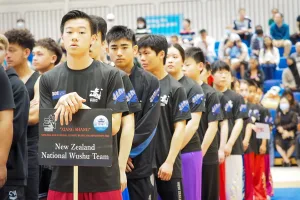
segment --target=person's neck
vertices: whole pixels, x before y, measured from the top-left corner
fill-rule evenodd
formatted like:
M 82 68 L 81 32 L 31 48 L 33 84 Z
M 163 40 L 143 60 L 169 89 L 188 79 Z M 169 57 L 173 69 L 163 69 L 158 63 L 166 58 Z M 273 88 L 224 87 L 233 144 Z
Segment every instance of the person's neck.
M 205 82 L 202 81 L 200 76 L 196 76 L 193 80 L 195 81 L 200 85 L 201 85 Z
M 187 32 L 191 32 L 191 27 L 188 27 L 184 30 Z
M 252 69 L 249 70 L 252 72 L 258 72 L 258 69 L 256 68 Z
M 116 65 L 117 68 L 123 71 L 128 75 L 130 75 L 134 66 L 134 65 L 133 61 L 131 64 L 123 67 L 120 67 Z
M 156 68 L 156 70 L 152 71 L 152 74 L 158 78 L 158 80 L 161 80 L 167 76 L 168 74 L 164 69 L 163 65 L 161 65 L 161 66 Z
M 30 74 L 32 74 L 34 71 L 31 69 L 30 68 L 27 63 L 27 61 L 18 66 L 15 66 L 13 67 L 18 75 L 20 79 L 22 79 Z
M 244 21 L 245 19 L 245 17 L 240 17 L 240 21 Z
M 86 53 L 80 56 L 79 55 L 73 56 L 69 54 L 67 57 L 67 64 L 68 68 L 72 69 L 73 70 L 82 70 L 90 66 L 90 65 L 93 61 L 93 59 L 89 56 L 89 52 L 87 51 Z
M 279 26 L 277 27 L 281 27 L 283 24 L 283 22 L 281 22 L 275 25 Z
M 218 85 L 216 84 L 214 84 L 214 88 L 218 91 L 223 93 L 224 92 L 228 89 L 227 87 Z
M 170 72 L 170 75 L 178 81 L 184 76 L 183 72 L 180 70 L 180 72 L 178 73 L 171 74 Z
M 47 68 L 40 70 L 39 69 L 39 73 L 42 74 L 47 73 L 45 72 L 49 71 L 54 68 L 54 64 L 49 65 Z

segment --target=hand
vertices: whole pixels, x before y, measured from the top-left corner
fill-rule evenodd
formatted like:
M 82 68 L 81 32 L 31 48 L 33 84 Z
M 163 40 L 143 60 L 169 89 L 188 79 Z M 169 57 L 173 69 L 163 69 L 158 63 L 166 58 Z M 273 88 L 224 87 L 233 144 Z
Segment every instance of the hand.
M 62 96 L 59 100 L 55 107 L 56 111 L 54 114 L 55 116 L 55 121 L 57 121 L 59 115 L 60 117 L 60 123 L 63 127 L 64 123 L 64 119 L 67 126 L 70 120 L 71 123 L 72 119 L 72 114 L 75 114 L 81 107 L 83 102 L 87 101 L 86 100 L 79 96 L 76 92 L 73 92 Z
M 219 162 L 220 164 L 224 162 L 225 160 L 225 155 L 224 150 L 219 150 L 218 152 L 219 158 Z
M 127 173 L 132 172 L 133 168 L 134 170 L 134 164 L 133 166 L 132 159 L 130 158 L 128 158 L 126 169 L 126 171 Z
M 34 106 L 39 104 L 39 102 L 35 100 L 31 100 L 33 101 L 30 101 L 30 108 Z
M 278 132 L 283 133 L 284 129 L 283 130 L 282 126 L 278 126 L 280 127 L 277 127 Z
M 7 170 L 6 165 L 1 165 L 0 168 L 0 188 L 2 188 L 6 182 L 7 178 Z
M 120 176 L 121 190 L 122 192 L 126 189 L 127 185 L 127 179 L 125 171 L 121 170 L 120 171 Z
M 285 139 L 289 137 L 289 135 L 288 131 L 286 131 L 284 130 L 282 134 L 282 138 Z
M 291 131 L 289 133 L 288 131 L 288 136 L 293 139 L 294 137 L 294 133 L 295 132 Z
M 169 181 L 171 179 L 173 171 L 173 164 L 170 164 L 166 162 L 159 168 L 158 174 L 158 178 L 159 178 L 163 181 Z
M 224 150 L 225 156 L 227 156 L 227 157 L 231 155 L 232 149 L 232 145 L 228 144 L 226 144 Z
M 259 77 L 256 77 L 255 79 L 256 81 L 260 81 Z
M 244 150 L 245 152 L 247 150 L 249 146 L 249 142 L 248 142 L 245 140 L 243 140 L 243 144 Z
M 265 154 L 266 152 L 266 146 L 265 145 L 261 145 L 259 150 L 260 152 L 260 154 Z

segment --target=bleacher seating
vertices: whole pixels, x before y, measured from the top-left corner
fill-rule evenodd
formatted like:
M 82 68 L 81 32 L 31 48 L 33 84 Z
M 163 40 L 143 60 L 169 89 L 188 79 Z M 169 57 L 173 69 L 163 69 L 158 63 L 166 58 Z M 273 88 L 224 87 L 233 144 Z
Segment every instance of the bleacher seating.
M 281 68 L 282 69 L 287 67 L 287 61 L 285 57 L 281 57 L 280 60 L 279 64 L 279 68 Z
M 283 69 L 277 68 L 275 72 L 275 79 L 282 79 L 283 70 L 285 69 Z
M 294 92 L 294 97 L 296 101 L 300 102 L 300 92 Z
M 271 80 L 266 80 L 264 83 L 264 87 L 263 85 L 264 92 L 266 92 L 273 86 L 280 86 L 282 84 L 282 80 L 280 79 L 275 79 Z

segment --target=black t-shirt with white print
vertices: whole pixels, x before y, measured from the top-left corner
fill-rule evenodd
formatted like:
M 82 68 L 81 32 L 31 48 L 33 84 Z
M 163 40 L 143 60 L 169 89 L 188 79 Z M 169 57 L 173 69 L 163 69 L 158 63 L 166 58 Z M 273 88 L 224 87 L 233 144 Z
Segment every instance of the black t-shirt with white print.
M 259 120 L 257 122 L 271 125 L 272 124 L 272 120 L 271 115 L 269 112 L 269 110 L 261 105 L 257 105 L 258 111 L 259 109 L 260 116 Z M 256 146 L 257 144 L 256 149 L 255 153 L 257 154 L 260 154 L 260 151 L 259 150 L 262 143 L 262 139 L 257 139 L 255 134 Z M 267 148 L 266 154 L 270 153 L 269 152 L 269 146 L 270 145 L 266 145 L 266 150 Z M 268 140 L 267 143 L 268 144 Z
M 179 82 L 169 75 L 168 75 L 161 80 L 160 79 L 161 95 L 160 102 L 161 110 L 161 114 L 158 125 L 156 141 L 157 142 L 156 149 L 156 161 L 158 170 L 162 164 L 166 161 L 170 149 L 172 137 L 175 130 L 174 125 L 178 122 L 191 119 L 190 109 L 185 90 Z M 181 178 L 181 157 L 179 153 L 175 161 L 173 168 L 173 173 L 172 178 Z
M 11 85 L 8 77 L 4 70 L 4 69 L 0 64 L 0 83 L 1 87 L 0 90 L 2 97 L 1 95 L 0 102 L 0 111 L 12 109 L 16 108 L 15 107 L 14 99 L 13 94 L 12 87 Z
M 208 128 L 208 124 L 211 122 L 219 121 L 223 120 L 223 116 L 220 101 L 220 96 L 216 90 L 204 82 L 201 86 L 205 95 L 205 111 L 202 115 L 199 126 L 198 131 L 200 137 L 201 145 L 202 143 L 205 135 Z M 213 140 L 205 155 L 203 159 L 203 164 L 216 164 L 219 162 L 218 159 L 218 151 L 219 147 L 218 140 L 218 136 L 216 135 Z
M 244 118 L 243 127 L 241 135 L 242 135 L 242 139 L 244 140 L 246 135 L 246 129 L 249 124 L 254 124 L 258 119 L 258 113 L 256 109 L 256 105 L 252 104 L 248 102 L 247 105 L 247 109 L 248 117 L 246 118 Z M 253 133 L 253 129 L 251 135 L 249 142 L 249 145 L 246 151 L 245 150 L 245 154 L 253 153 L 255 151 L 256 147 L 255 137 L 255 133 Z
M 205 112 L 205 96 L 203 91 L 201 87 L 198 83 L 191 79 L 185 76 L 183 76 L 179 81 L 185 89 L 187 96 L 190 108 L 191 113 L 198 112 Z M 201 146 L 199 134 L 196 132 L 191 139 L 187 145 L 183 148 L 181 152 L 184 153 L 192 152 L 197 151 L 201 151 Z
M 122 113 L 128 111 L 126 100 L 126 96 L 120 73 L 117 69 L 105 67 L 105 65 L 97 61 L 93 61 L 91 65 L 85 69 L 81 70 L 72 70 L 64 63 L 45 73 L 40 80 L 40 108 L 54 108 L 60 97 L 71 92 L 77 92 L 79 96 L 86 99 L 86 105 L 92 108 L 108 108 L 112 109 L 113 113 Z M 120 189 L 120 180 L 118 160 L 117 142 L 117 138 L 116 134 L 113 138 L 113 156 L 112 167 L 79 167 L 79 192 L 104 192 Z M 73 168 L 66 166 L 53 167 L 50 186 L 50 190 L 62 192 L 73 192 Z
M 231 90 L 226 90 L 226 91 L 222 93 L 229 99 L 226 106 L 225 111 L 227 115 L 231 116 L 228 120 L 228 125 L 229 129 L 228 136 L 228 141 L 230 137 L 235 124 L 236 119 L 244 119 L 248 118 L 247 105 L 244 100 L 242 96 Z M 244 153 L 243 146 L 243 134 L 240 133 L 232 149 L 232 155 L 241 155 Z

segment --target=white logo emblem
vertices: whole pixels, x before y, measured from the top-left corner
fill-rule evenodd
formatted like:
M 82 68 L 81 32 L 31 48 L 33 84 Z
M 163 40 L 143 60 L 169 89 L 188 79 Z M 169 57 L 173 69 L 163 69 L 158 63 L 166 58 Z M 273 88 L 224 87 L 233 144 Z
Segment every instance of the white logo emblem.
M 106 131 L 109 125 L 109 121 L 108 120 L 105 116 L 101 115 L 100 115 L 96 117 L 93 122 L 94 127 L 98 132 L 102 132 Z
M 43 122 L 44 131 L 48 132 L 52 132 L 55 128 L 56 130 L 56 126 L 55 117 L 54 115 L 49 115 L 49 116 L 48 118 L 44 118 L 44 124 Z
M 19 197 L 17 197 L 17 193 L 16 190 L 14 191 L 9 191 L 9 200 L 15 200 Z
M 91 90 L 90 93 L 89 97 L 91 97 L 90 100 L 90 102 L 98 102 L 101 98 L 101 91 L 104 89 L 100 89 L 96 87 L 95 90 Z
M 169 96 L 165 95 L 161 97 L 161 106 L 164 106 L 168 104 L 168 102 Z

